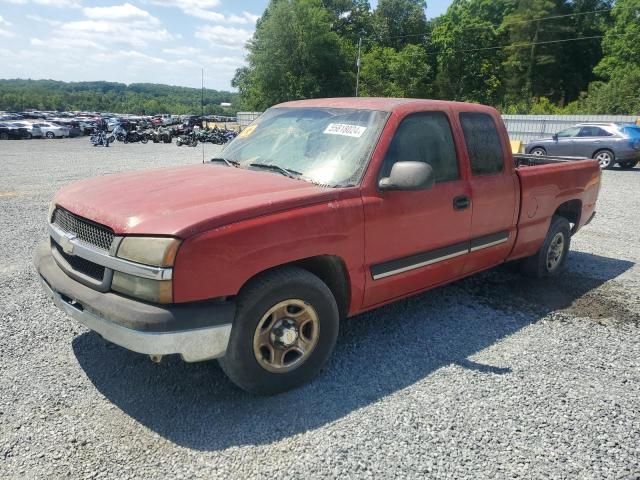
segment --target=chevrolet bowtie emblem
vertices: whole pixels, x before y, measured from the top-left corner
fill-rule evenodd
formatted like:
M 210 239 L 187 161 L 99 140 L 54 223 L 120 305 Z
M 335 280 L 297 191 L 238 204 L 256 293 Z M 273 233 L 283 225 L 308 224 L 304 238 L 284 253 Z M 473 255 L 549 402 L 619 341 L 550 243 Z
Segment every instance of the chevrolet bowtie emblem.
M 64 252 L 69 255 L 73 255 L 74 249 L 74 244 L 71 242 L 76 238 L 76 234 L 66 234 L 63 236 L 61 236 L 60 241 L 60 245 Z

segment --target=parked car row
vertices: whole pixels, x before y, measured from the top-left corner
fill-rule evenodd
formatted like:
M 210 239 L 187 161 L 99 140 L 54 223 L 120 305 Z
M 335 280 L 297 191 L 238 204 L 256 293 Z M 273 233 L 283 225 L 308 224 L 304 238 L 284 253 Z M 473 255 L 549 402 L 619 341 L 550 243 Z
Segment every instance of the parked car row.
M 196 126 L 204 127 L 210 122 L 216 122 L 235 121 L 235 117 L 183 115 L 179 116 L 167 114 L 157 115 L 137 115 L 91 112 L 55 112 L 27 111 L 23 112 L 0 112 L 0 140 L 17 139 L 50 138 L 73 137 L 96 134 L 100 128 L 112 132 L 122 126 L 128 131 L 154 129 L 159 127 L 171 129 L 171 133 L 160 137 L 160 141 L 167 143 L 167 135 L 171 137 L 188 133 Z
M 50 139 L 68 137 L 70 136 L 70 130 L 68 127 L 54 123 L 48 122 L 31 123 L 29 122 L 4 122 L 0 124 L 0 140 L 19 139 L 46 138 Z
M 640 162 L 640 126 L 633 124 L 601 123 L 582 123 L 561 131 L 551 136 L 533 140 L 525 145 L 525 153 L 540 156 L 544 155 L 585 157 L 597 159 L 602 169 L 608 169 L 617 164 L 621 169 L 632 169 Z

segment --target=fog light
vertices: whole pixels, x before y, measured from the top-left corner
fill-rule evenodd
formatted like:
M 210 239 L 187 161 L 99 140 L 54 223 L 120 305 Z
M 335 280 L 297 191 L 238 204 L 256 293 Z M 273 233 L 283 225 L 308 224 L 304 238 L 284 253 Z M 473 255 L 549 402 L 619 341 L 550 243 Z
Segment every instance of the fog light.
M 155 303 L 167 304 L 172 302 L 172 280 L 154 280 L 135 276 L 120 272 L 115 271 L 113 275 L 112 286 L 112 290 L 137 298 Z

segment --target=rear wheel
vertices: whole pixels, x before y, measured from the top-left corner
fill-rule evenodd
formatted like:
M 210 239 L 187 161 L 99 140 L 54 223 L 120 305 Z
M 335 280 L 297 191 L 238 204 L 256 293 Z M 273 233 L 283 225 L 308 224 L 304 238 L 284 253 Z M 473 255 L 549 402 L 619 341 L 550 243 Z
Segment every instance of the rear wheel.
M 626 162 L 621 162 L 619 163 L 619 167 L 624 170 L 634 169 L 633 168 L 640 162 L 636 161 L 624 161 Z
M 571 240 L 570 223 L 566 218 L 560 216 L 554 215 L 544 242 L 539 251 L 534 255 L 525 259 L 522 265 L 523 272 L 530 276 L 540 278 L 557 275 L 562 269 L 565 263 Z
M 530 152 L 531 155 L 539 156 L 543 156 L 547 154 L 545 149 L 541 147 L 537 147 L 533 149 Z
M 55 138 L 55 134 L 52 132 L 46 132 L 46 138 L 51 139 Z
M 597 160 L 599 164 L 601 169 L 609 169 L 613 166 L 615 162 L 615 158 L 613 152 L 609 150 L 600 150 L 595 153 L 593 158 Z
M 244 390 L 258 394 L 275 394 L 295 388 L 316 376 L 333 351 L 338 333 L 339 317 L 336 301 L 327 285 L 314 275 L 300 268 L 288 267 L 267 273 L 249 284 L 238 297 L 237 311 L 226 354 L 219 362 L 223 370 L 234 383 Z

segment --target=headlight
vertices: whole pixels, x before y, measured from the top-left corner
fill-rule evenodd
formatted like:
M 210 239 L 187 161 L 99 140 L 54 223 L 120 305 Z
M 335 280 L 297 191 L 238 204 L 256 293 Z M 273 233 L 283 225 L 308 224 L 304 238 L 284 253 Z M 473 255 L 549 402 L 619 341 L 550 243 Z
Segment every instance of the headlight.
M 116 271 L 113 272 L 112 289 L 121 293 L 144 300 L 156 303 L 166 304 L 172 302 L 172 284 L 171 280 L 164 280 L 160 281 L 139 277 Z
M 139 263 L 161 267 L 172 267 L 180 244 L 180 240 L 173 238 L 133 237 L 125 237 L 121 242 L 117 252 L 117 257 Z

